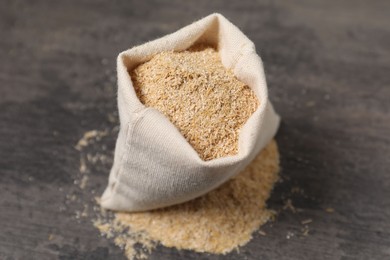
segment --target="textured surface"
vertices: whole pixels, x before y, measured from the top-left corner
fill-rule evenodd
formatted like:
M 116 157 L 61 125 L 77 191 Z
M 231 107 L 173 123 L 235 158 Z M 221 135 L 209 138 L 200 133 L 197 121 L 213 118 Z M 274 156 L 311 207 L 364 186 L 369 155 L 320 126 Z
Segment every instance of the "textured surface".
M 190 51 L 180 52 L 164 52 L 157 55 L 147 62 L 139 66 L 131 72 L 131 77 L 134 83 L 134 87 L 141 102 L 146 106 L 155 108 L 164 114 L 174 124 L 203 160 L 209 160 L 221 157 L 238 154 L 238 141 L 239 131 L 258 107 L 259 103 L 255 93 L 249 87 L 235 77 L 232 71 L 225 68 L 222 63 L 218 52 L 211 47 L 200 46 L 194 48 Z
M 150 259 L 382 259 L 390 257 L 390 178 L 388 173 L 390 165 L 390 79 L 388 75 L 390 68 L 390 4 L 386 1 L 345 1 L 338 3 L 319 1 L 301 1 L 296 5 L 287 2 L 251 1 L 171 1 L 167 2 L 91 1 L 0 1 L 0 259 L 124 259 L 122 252 L 108 240 L 100 237 L 88 218 L 80 219 L 75 218 L 76 205 L 64 204 L 67 192 L 72 188 L 79 173 L 80 155 L 73 147 L 87 130 L 111 128 L 115 123 L 115 57 L 121 50 L 171 32 L 199 18 L 215 11 L 220 12 L 242 29 L 255 44 L 264 62 L 272 102 L 283 120 L 277 139 L 280 151 L 283 182 L 277 186 L 269 202 L 270 208 L 281 209 L 289 197 L 299 212 L 282 210 L 276 222 L 264 229 L 268 236 L 258 236 L 239 252 L 224 256 L 211 256 L 160 248 L 151 255 Z M 105 186 L 109 169 L 96 167 L 93 178 L 84 192 L 100 194 Z M 301 236 L 302 220 L 313 219 L 308 236 Z M 106 150 L 113 150 L 115 135 L 110 135 L 105 140 Z M 334 208 L 334 213 L 324 212 L 327 207 Z

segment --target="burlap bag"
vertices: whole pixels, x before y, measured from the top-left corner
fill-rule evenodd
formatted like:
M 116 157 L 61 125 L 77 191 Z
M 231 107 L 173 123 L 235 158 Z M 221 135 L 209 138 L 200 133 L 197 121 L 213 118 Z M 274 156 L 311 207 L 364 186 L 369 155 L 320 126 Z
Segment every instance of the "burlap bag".
M 279 118 L 268 99 L 267 87 L 261 59 L 256 53 L 254 44 L 236 27 L 220 14 L 212 14 L 171 34 L 120 53 L 117 59 L 118 87 L 118 107 L 121 126 L 116 144 L 114 162 L 110 175 L 108 185 L 101 199 L 102 207 L 113 210 L 134 211 L 143 211 L 163 207 L 188 201 L 204 194 L 214 189 L 241 171 L 266 145 L 276 133 L 279 123 Z M 232 69 L 237 78 L 251 87 L 260 101 L 260 105 L 240 131 L 239 140 L 239 151 L 237 155 L 204 161 L 199 157 L 197 153 L 176 128 L 164 115 L 155 109 L 146 107 L 138 100 L 128 71 L 160 52 L 170 50 L 182 51 L 188 48 L 192 45 L 199 42 L 212 44 L 217 46 L 223 65 L 227 68 Z

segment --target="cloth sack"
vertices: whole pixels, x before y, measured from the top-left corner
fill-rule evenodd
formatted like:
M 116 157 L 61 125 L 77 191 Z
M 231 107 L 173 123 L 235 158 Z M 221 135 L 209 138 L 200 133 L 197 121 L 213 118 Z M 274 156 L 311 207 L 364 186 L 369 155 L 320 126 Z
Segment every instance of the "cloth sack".
M 220 14 L 212 14 L 171 34 L 120 53 L 117 59 L 118 87 L 118 104 L 120 123 L 120 129 L 116 144 L 113 166 L 110 173 L 108 186 L 101 198 L 101 206 L 107 209 L 125 211 L 142 211 L 154 209 L 181 203 L 198 197 L 216 188 L 244 169 L 275 135 L 279 124 L 279 118 L 268 99 L 267 87 L 261 59 L 256 53 L 254 44 L 235 26 Z M 238 154 L 226 157 L 203 161 L 174 125 L 161 113 L 155 109 L 144 106 L 137 97 L 128 72 L 158 53 L 169 50 L 182 51 L 197 43 L 206 43 L 217 47 L 222 62 L 225 67 L 232 70 L 237 78 L 252 88 L 259 100 L 259 107 L 240 130 Z

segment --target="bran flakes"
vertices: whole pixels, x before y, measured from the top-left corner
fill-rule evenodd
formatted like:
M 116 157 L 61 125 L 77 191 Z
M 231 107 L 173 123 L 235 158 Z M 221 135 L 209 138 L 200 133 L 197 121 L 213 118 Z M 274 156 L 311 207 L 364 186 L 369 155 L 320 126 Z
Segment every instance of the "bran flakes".
M 198 153 L 203 160 L 209 160 L 221 157 L 237 154 L 239 130 L 256 110 L 259 104 L 257 97 L 250 87 L 241 82 L 236 78 L 231 70 L 227 70 L 222 64 L 218 53 L 214 48 L 203 45 L 198 45 L 182 52 L 167 51 L 157 54 L 150 60 L 140 65 L 130 72 L 137 95 L 144 105 L 155 108 L 164 114 L 177 128 Z

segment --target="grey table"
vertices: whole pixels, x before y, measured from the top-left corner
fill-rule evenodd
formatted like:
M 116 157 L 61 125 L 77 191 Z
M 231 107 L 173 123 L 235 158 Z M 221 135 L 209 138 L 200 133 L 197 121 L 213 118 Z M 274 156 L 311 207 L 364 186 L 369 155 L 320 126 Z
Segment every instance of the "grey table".
M 275 223 L 264 226 L 267 236 L 255 235 L 254 239 L 239 251 L 222 257 L 158 247 L 149 259 L 390 259 L 390 1 L 384 1 L 290 1 L 121 1 L 35 1 L 1 0 L 0 8 L 0 259 L 124 259 L 122 252 L 111 240 L 101 237 L 88 218 L 75 219 L 76 203 L 67 205 L 65 196 L 72 188 L 79 173 L 80 153 L 73 147 L 85 131 L 93 129 L 111 129 L 116 123 L 106 115 L 115 116 L 116 107 L 115 84 L 115 58 L 120 51 L 171 32 L 212 12 L 220 12 L 243 30 L 255 43 L 264 63 L 272 101 L 283 120 L 277 139 L 280 150 L 283 182 L 277 185 L 269 202 L 270 208 L 280 210 L 289 198 L 300 213 L 282 210 Z M 106 183 L 109 167 L 95 167 L 91 182 L 78 198 L 98 196 Z M 303 219 L 311 219 L 309 236 L 300 235 Z M 104 140 L 107 152 L 114 149 L 115 133 Z M 304 195 L 294 193 L 294 186 L 304 190 Z M 334 208 L 335 212 L 329 213 L 323 209 Z

